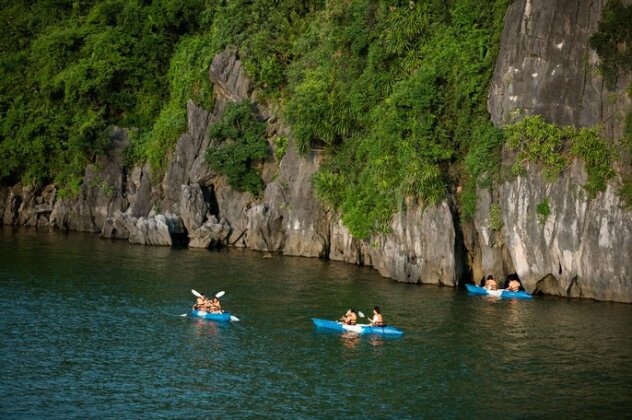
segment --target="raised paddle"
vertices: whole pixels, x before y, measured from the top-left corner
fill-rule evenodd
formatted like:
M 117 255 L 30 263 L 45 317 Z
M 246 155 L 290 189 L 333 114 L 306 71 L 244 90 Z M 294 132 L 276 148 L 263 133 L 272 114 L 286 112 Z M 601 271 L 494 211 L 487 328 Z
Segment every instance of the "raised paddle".
M 194 295 L 199 298 L 200 297 L 202 297 L 202 294 L 193 289 L 191 291 L 193 295 Z M 221 291 L 217 293 L 216 292 L 215 297 L 219 298 L 225 295 L 225 291 Z

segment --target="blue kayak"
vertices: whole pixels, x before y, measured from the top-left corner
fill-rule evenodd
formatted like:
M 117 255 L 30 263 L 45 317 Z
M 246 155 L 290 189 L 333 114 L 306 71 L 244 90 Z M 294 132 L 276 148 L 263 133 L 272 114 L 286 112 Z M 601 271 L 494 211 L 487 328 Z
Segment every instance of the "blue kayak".
M 526 292 L 522 291 L 515 292 L 506 290 L 489 290 L 482 287 L 470 284 L 465 284 L 467 289 L 470 294 L 479 295 L 486 295 L 508 299 L 531 299 L 534 297 L 532 295 Z
M 200 318 L 205 319 L 217 321 L 227 322 L 231 320 L 231 314 L 226 312 L 224 313 L 210 313 L 205 311 L 197 310 L 191 310 L 191 316 Z
M 404 332 L 392 326 L 373 326 L 366 324 L 347 325 L 337 321 L 326 320 L 322 319 L 312 318 L 314 325 L 318 328 L 323 328 L 343 332 L 353 332 L 361 334 L 372 334 L 396 336 L 402 336 Z

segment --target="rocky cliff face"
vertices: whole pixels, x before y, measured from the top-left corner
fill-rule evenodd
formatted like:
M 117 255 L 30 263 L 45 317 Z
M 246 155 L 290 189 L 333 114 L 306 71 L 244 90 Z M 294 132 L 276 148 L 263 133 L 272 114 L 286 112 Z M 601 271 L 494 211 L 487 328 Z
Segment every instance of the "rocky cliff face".
M 412 203 L 391 219 L 391 233 L 361 240 L 352 237 L 341 222 L 338 214 L 322 206 L 315 198 L 310 179 L 319 166 L 319 155 L 300 156 L 291 140 L 287 152 L 280 163 L 270 156 L 261 169 L 267 187 L 261 198 L 232 190 L 223 178 L 211 172 L 204 159 L 206 150 L 214 144 L 208 136 L 209 126 L 217 121 L 228 101 L 256 100 L 251 82 L 242 69 L 237 52 L 230 49 L 214 58 L 209 75 L 215 87 L 216 101 L 214 110 L 205 110 L 191 102 L 187 105 L 188 128 L 178 141 L 165 175 L 157 180 L 148 167 L 125 168 L 121 154 L 128 141 L 126 130 L 114 130 L 112 152 L 86 169 L 85 182 L 77 199 L 59 198 L 53 184 L 38 189 L 20 186 L 0 187 L 0 219 L 7 224 L 100 232 L 103 237 L 125 239 L 133 243 L 170 246 L 179 243 L 198 248 L 226 245 L 288 255 L 318 257 L 375 267 L 382 275 L 404 282 L 452 285 L 490 273 L 499 278 L 516 271 L 528 290 L 558 295 L 632 302 L 632 283 L 626 261 L 632 249 L 632 216 L 622 208 L 612 187 L 591 201 L 581 188 L 586 176 L 579 162 L 553 183 L 544 182 L 535 168 L 488 191 L 479 191 L 478 213 L 472 225 L 461 227 L 452 196 L 433 208 L 422 208 Z M 508 10 L 501 48 L 490 91 L 489 109 L 493 120 L 500 125 L 516 110 L 541 114 L 557 124 L 592 125 L 600 120 L 614 137 L 621 134 L 621 122 L 616 117 L 630 108 L 629 99 L 620 91 L 616 103 L 593 69 L 597 59 L 588 47 L 588 38 L 595 29 L 604 2 L 590 0 L 550 2 L 540 0 L 516 0 Z M 273 111 L 259 104 L 259 117 L 267 123 L 267 137 L 292 136 Z M 490 209 L 493 203 L 501 208 L 502 227 L 491 230 Z M 551 213 L 546 219 L 538 218 L 534 208 L 546 197 L 550 201 Z
M 500 276 L 516 271 L 528 290 L 565 296 L 632 302 L 632 282 L 627 261 L 632 253 L 632 213 L 622 209 L 622 204 L 612 186 L 591 200 L 581 186 L 587 181 L 583 164 L 576 162 L 553 182 L 546 182 L 535 167 L 529 168 L 526 175 L 505 182 L 489 191 L 481 192 L 475 226 L 474 243 L 469 246 L 476 262 L 474 271 L 480 273 L 491 272 Z M 631 99 L 624 93 L 630 74 L 620 80 L 616 89 L 609 92 L 597 68 L 598 57 L 589 47 L 589 38 L 597 29 L 605 1 L 570 1 L 518 0 L 509 7 L 500 50 L 489 94 L 488 108 L 494 122 L 501 126 L 510 121 L 517 112 L 528 115 L 539 114 L 552 124 L 586 127 L 602 124 L 605 135 L 616 140 L 622 136 L 625 115 L 632 109 Z M 496 232 L 490 228 L 490 206 L 495 202 L 502 210 L 502 228 Z M 538 217 L 536 207 L 545 200 L 549 203 L 551 213 L 547 218 Z M 620 172 L 631 168 L 619 167 Z

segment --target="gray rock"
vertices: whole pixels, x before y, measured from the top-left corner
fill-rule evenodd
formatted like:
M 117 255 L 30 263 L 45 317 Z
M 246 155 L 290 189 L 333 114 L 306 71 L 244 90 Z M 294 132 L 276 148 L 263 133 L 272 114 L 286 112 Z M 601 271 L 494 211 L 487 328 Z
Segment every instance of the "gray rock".
M 606 0 L 516 0 L 507 9 L 501 45 L 489 91 L 488 109 L 495 124 L 502 125 L 513 120 L 513 112 L 524 111 L 527 115 L 540 114 L 548 121 L 561 126 L 570 125 L 581 127 L 603 124 L 605 134 L 612 138 L 621 138 L 623 130 L 623 118 L 632 108 L 632 100 L 624 93 L 632 74 L 621 78 L 614 92 L 608 91 L 597 67 L 599 59 L 595 51 L 590 48 L 589 41 L 591 35 L 596 32 Z
M 155 216 L 135 218 L 124 214 L 121 219 L 129 233 L 129 242 L 138 244 L 149 245 L 171 246 L 173 243 L 172 234 L 177 233 L 182 233 L 182 222 L 174 218 L 169 218 L 161 214 Z
M 632 270 L 628 261 L 632 253 L 632 218 L 629 211 L 625 210 L 614 188 L 610 186 L 604 193 L 599 193 L 596 198 L 590 200 L 582 187 L 586 177 L 582 163 L 576 163 L 556 181 L 549 184 L 542 180 L 536 168 L 530 168 L 527 175 L 503 184 L 500 194 L 503 211 L 504 237 L 516 271 L 528 291 L 538 290 L 567 296 L 632 302 Z M 552 214 L 545 218 L 537 214 L 536 206 L 547 199 Z
M 126 216 L 120 212 L 116 212 L 107 218 L 103 226 L 101 233 L 101 237 L 105 238 L 120 239 L 129 239 L 130 235 L 130 231 L 128 229 L 126 221 L 126 217 L 135 217 L 130 214 Z
M 231 227 L 224 218 L 218 222 L 216 216 L 211 216 L 201 227 L 189 235 L 190 241 L 188 245 L 191 248 L 206 248 L 220 246 L 226 243 L 227 238 L 230 234 Z
M 195 231 L 201 227 L 209 215 L 209 210 L 202 191 L 198 184 L 191 185 L 183 185 L 181 188 L 180 214 L 187 232 L 191 232 Z
M 213 60 L 209 71 L 209 75 L 217 95 L 223 98 L 234 101 L 239 101 L 250 98 L 253 89 L 252 84 L 242 67 L 238 57 L 236 48 L 231 47 L 218 54 Z
M 136 217 L 147 217 L 153 208 L 152 185 L 151 170 L 148 163 L 142 166 L 136 166 L 131 169 L 126 178 L 126 189 L 124 193 L 130 204 L 128 211 L 131 216 Z

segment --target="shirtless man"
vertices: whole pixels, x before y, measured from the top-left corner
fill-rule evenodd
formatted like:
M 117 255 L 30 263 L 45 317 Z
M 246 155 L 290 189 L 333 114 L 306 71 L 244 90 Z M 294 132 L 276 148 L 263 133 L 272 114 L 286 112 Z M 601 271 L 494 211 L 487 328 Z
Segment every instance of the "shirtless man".
M 505 290 L 509 290 L 513 292 L 517 292 L 520 291 L 521 285 L 519 281 L 515 278 L 513 277 L 511 278 L 510 278 L 509 282 Z
M 352 308 L 351 308 L 340 318 L 340 322 L 341 322 L 348 325 L 355 325 L 357 321 L 357 316 L 356 311 Z
M 497 290 L 497 284 L 492 275 L 488 275 L 484 285 L 484 288 L 490 290 Z
M 212 313 L 223 313 L 220 302 L 218 298 L 214 296 L 209 300 L 207 305 L 206 307 L 206 311 Z
M 193 310 L 204 310 L 204 309 L 207 304 L 208 300 L 203 292 L 202 294 L 201 292 L 201 296 L 197 298 L 195 303 L 193 306 Z
M 379 307 L 378 306 L 374 306 L 373 311 L 374 314 L 372 319 L 370 321 L 370 325 L 375 326 L 384 326 L 385 324 Z

